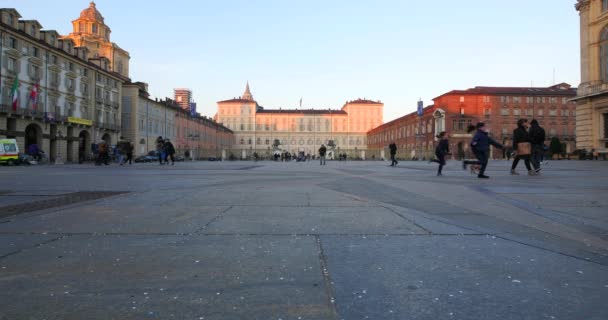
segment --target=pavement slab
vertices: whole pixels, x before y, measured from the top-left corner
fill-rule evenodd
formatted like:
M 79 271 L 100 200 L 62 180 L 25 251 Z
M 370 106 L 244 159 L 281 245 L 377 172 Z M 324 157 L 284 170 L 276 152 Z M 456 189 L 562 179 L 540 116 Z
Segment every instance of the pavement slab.
M 608 267 L 589 263 L 568 257 L 489 236 L 383 237 L 343 237 L 321 236 L 334 289 L 336 305 L 340 318 L 347 319 L 502 319 L 591 319 L 598 320 L 608 318 L 608 310 L 605 306 L 605 297 L 608 293 Z M 384 259 L 371 259 L 380 256 Z
M 143 236 L 72 236 L 62 240 L 3 259 L 0 263 L 0 301 L 5 301 L 0 309 L 0 319 L 258 319 L 330 319 L 333 313 L 324 290 L 317 243 L 313 237 Z

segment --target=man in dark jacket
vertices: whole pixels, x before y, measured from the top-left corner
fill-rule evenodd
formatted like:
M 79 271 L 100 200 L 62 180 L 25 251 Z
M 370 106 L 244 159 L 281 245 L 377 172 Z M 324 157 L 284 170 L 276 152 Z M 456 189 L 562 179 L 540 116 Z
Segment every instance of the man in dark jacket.
M 166 153 L 166 156 L 165 161 L 168 165 L 168 160 L 170 157 L 171 161 L 171 164 L 174 165 L 175 161 L 174 154 L 176 153 L 175 149 L 173 145 L 170 141 L 169 139 L 166 139 L 164 143 L 164 149 Z
M 532 154 L 531 161 L 534 168 L 537 173 L 541 171 L 541 160 L 544 153 L 544 145 L 546 137 L 545 130 L 541 127 L 536 119 L 534 119 L 530 122 L 531 126 L 529 130 L 529 136 L 532 148 Z
M 396 159 L 397 146 L 393 141 L 389 146 L 391 159 L 392 161 L 390 166 L 395 166 L 399 163 L 398 162 Z
M 320 161 L 320 165 L 324 166 L 325 164 L 326 166 L 326 158 L 325 158 L 327 150 L 325 146 L 323 144 L 318 151 L 319 151 Z
M 504 147 L 499 143 L 494 140 L 489 136 L 487 127 L 484 122 L 479 122 L 476 126 L 470 125 L 467 132 L 470 133 L 476 130 L 476 132 L 471 143 L 471 147 L 474 154 L 478 161 L 469 161 L 467 160 L 463 161 L 463 167 L 465 170 L 467 165 L 480 165 L 481 167 L 477 178 L 484 179 L 490 178 L 484 174 L 487 167 L 490 153 L 490 144 L 498 148 L 503 149 Z
M 517 125 L 519 126 L 513 132 L 513 150 L 517 153 L 514 159 L 511 169 L 511 175 L 519 175 L 515 170 L 520 160 L 523 159 L 529 175 L 534 175 L 537 173 L 532 170 L 530 163 L 530 154 L 519 154 L 518 149 L 518 145 L 521 143 L 531 143 L 530 137 L 528 131 L 529 124 L 527 119 L 519 119 Z

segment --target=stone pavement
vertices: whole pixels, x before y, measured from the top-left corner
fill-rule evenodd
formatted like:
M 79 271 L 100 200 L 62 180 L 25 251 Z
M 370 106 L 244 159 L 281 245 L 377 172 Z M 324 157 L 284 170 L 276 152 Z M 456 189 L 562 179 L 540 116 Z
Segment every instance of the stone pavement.
M 444 177 L 434 176 L 436 166 L 422 162 L 402 162 L 396 169 L 379 162 L 329 162 L 325 168 L 316 163 L 228 162 L 180 163 L 173 167 L 142 163 L 131 167 L 79 165 L 27 167 L 0 167 L 0 308 L 0 319 L 410 319 L 608 319 L 608 196 L 608 162 L 552 161 L 541 177 L 509 176 L 507 161 L 493 161 L 488 172 L 492 179 L 483 182 L 459 168 L 458 162 L 449 162 Z

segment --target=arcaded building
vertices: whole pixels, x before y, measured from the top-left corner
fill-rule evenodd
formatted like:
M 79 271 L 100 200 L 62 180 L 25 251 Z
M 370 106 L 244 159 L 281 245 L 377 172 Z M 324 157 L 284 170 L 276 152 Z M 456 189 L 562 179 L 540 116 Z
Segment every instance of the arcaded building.
M 262 107 L 252 96 L 248 83 L 245 91 L 240 97 L 218 102 L 218 111 L 215 117 L 217 121 L 223 124 L 235 133 L 236 143 L 234 148 L 238 158 L 249 158 L 255 151 L 261 156 L 269 156 L 276 152 L 286 151 L 294 154 L 303 153 L 314 155 L 322 144 L 328 145 L 328 154 L 330 158 L 339 153 L 346 153 L 351 158 L 358 158 L 365 159 L 367 155 L 367 132 L 383 123 L 383 102 L 360 99 L 346 102 L 341 109 L 314 109 L 302 108 L 294 109 L 286 108 L 270 109 Z
M 55 30 L 43 30 L 41 24 L 35 20 L 21 20 L 20 14 L 14 9 L 0 9 L 0 34 L 2 38 L 0 49 L 0 81 L 2 88 L 2 95 L 0 99 L 0 138 L 13 138 L 17 140 L 21 152 L 27 151 L 28 147 L 35 144 L 47 154 L 50 160 L 59 163 L 66 161 L 74 162 L 92 157 L 92 145 L 102 140 L 114 145 L 120 136 L 120 117 L 121 103 L 120 98 L 124 77 L 110 69 L 110 61 L 104 57 L 89 59 L 89 48 L 77 45 L 71 38 L 61 38 Z

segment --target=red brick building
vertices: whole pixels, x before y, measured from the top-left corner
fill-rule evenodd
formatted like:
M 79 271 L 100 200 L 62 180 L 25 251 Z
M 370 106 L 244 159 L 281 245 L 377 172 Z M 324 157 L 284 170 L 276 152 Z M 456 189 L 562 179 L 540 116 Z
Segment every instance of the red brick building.
M 568 153 L 575 150 L 576 105 L 569 100 L 576 96 L 576 89 L 567 84 L 563 83 L 546 88 L 530 87 L 476 87 L 471 89 L 450 91 L 434 99 L 434 105 L 425 108 L 421 118 L 415 112 L 387 123 L 368 132 L 369 149 L 376 151 L 377 156 L 381 156 L 386 152 L 388 144 L 394 141 L 399 147 L 399 158 L 408 159 L 415 157 L 428 159 L 434 153 L 435 135 L 442 131 L 447 131 L 450 138 L 450 147 L 456 157 L 459 150 L 469 157 L 469 143 L 472 135 L 466 133 L 467 126 L 484 120 L 489 126 L 491 135 L 500 142 L 506 145 L 511 145 L 512 133 L 519 118 L 537 119 L 546 131 L 548 140 L 557 136 L 565 146 Z M 492 158 L 503 158 L 505 154 L 501 151 L 492 151 Z

